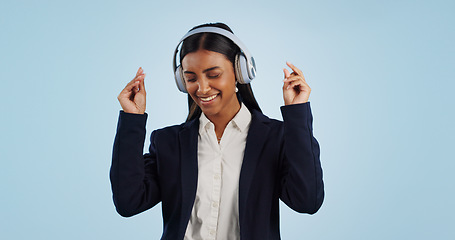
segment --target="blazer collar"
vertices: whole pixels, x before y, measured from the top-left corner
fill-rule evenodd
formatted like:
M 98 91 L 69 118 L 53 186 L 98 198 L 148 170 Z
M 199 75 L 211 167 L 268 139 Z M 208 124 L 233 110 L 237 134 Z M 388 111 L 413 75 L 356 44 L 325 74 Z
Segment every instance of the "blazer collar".
M 270 130 L 270 128 L 267 123 L 271 120 L 259 111 L 253 110 L 251 123 L 247 138 L 243 161 L 240 174 L 239 185 L 239 222 L 242 227 L 243 218 L 245 220 L 244 214 L 246 213 L 248 193 L 250 192 L 251 185 L 253 177 L 255 174 L 256 168 L 261 159 L 259 159 L 261 152 L 262 152 Z
M 198 169 L 197 156 L 199 119 L 195 119 L 183 124 L 183 127 L 179 133 L 180 154 L 181 170 L 181 184 L 182 188 L 181 211 L 182 216 L 180 217 L 181 222 L 179 235 L 179 239 L 183 239 L 188 222 L 190 217 L 196 194 L 198 174 Z

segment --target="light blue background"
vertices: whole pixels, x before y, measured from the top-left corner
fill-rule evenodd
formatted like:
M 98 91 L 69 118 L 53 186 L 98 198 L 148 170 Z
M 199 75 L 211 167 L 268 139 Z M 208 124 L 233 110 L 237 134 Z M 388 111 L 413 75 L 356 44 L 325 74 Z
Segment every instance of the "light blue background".
M 187 112 L 185 95 L 178 92 L 174 83 L 171 64 L 173 51 L 179 39 L 193 26 L 207 22 L 220 21 L 228 24 L 254 55 L 258 66 L 258 76 L 253 82 L 253 89 L 263 111 L 271 117 L 281 119 L 279 108 L 283 104 L 281 88 L 285 61 L 290 61 L 302 69 L 313 91 L 310 98 L 314 117 L 314 133 L 320 143 L 326 194 L 325 202 L 319 212 L 313 216 L 299 214 L 281 205 L 281 232 L 284 239 L 455 239 L 454 146 L 455 30 L 455 1 L 328 1 L 279 1 L 48 1 L 2 1 L 0 5 L 0 77 L 1 81 L 0 154 L 0 239 L 158 239 L 162 233 L 161 206 L 128 219 L 118 216 L 113 206 L 108 175 L 119 107 L 116 96 L 141 65 L 145 69 L 149 119 L 147 131 L 184 121 Z

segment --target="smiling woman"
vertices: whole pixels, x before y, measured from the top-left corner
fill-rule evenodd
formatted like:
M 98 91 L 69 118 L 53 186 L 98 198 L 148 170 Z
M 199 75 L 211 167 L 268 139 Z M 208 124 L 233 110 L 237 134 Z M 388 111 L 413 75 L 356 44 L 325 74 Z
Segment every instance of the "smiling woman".
M 297 212 L 314 214 L 323 203 L 324 191 L 318 144 L 312 133 L 312 116 L 308 99 L 311 91 L 300 69 L 289 63 L 292 73 L 284 69 L 283 97 L 285 104 L 281 109 L 284 121 L 270 119 L 262 113 L 252 92 L 250 82 L 255 76 L 254 60 L 245 47 L 225 24 L 217 23 L 198 26 L 189 31 L 180 42 L 181 46 L 179 58 L 181 65 L 174 64 L 176 82 L 179 89 L 188 94 L 189 113 L 185 123 L 152 131 L 149 153 L 142 153 L 145 135 L 146 112 L 145 74 L 140 67 L 135 77 L 117 97 L 123 109 L 120 114 L 114 146 L 111 170 L 111 180 L 114 203 L 120 215 L 128 217 L 144 211 L 161 202 L 163 210 L 164 231 L 161 239 L 280 239 L 279 226 L 279 199 Z
M 236 95 L 236 87 L 234 69 L 232 64 L 229 60 L 225 58 L 223 54 L 206 50 L 197 50 L 199 51 L 187 54 L 183 60 L 182 65 L 186 87 L 188 92 L 195 104 L 200 107 L 202 111 L 211 122 L 215 124 L 215 131 L 218 138 L 222 136 L 227 123 L 233 118 L 240 109 L 240 104 Z
M 193 53 L 202 50 L 206 50 L 209 52 L 222 54 L 223 58 L 227 59 L 232 67 L 232 73 L 235 73 L 235 81 L 241 80 L 239 82 L 244 83 L 243 77 L 239 72 L 241 67 L 236 65 L 238 64 L 240 56 L 239 55 L 243 53 L 238 46 L 230 39 L 222 35 L 208 32 L 201 32 L 189 36 L 183 40 L 183 43 L 180 52 L 180 58 L 182 65 L 185 60 L 185 56 L 189 53 Z M 237 95 L 246 106 L 249 109 L 254 109 L 261 111 L 259 106 L 254 96 L 249 83 L 245 84 L 237 84 L 238 91 Z M 188 120 L 199 117 L 201 113 L 201 110 L 193 100 L 193 98 L 189 98 L 188 101 L 189 109 Z M 219 24 L 204 24 L 193 28 L 192 31 L 206 27 L 216 27 L 225 30 L 230 33 L 233 31 L 225 24 L 217 23 Z

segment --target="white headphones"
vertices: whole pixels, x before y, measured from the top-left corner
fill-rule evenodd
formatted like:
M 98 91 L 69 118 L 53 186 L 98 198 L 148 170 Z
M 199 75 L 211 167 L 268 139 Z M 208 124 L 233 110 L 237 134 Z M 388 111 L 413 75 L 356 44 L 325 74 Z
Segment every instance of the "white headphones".
M 248 84 L 255 78 L 256 74 L 256 67 L 254 59 L 248 51 L 244 44 L 233 34 L 230 32 L 221 28 L 215 27 L 202 27 L 193 30 L 184 35 L 178 44 L 175 50 L 173 61 L 173 68 L 175 76 L 176 85 L 181 92 L 187 93 L 186 86 L 181 65 L 176 63 L 177 59 L 177 54 L 179 50 L 179 47 L 184 40 L 190 36 L 199 33 L 214 33 L 219 34 L 226 37 L 231 40 L 240 48 L 241 52 L 235 56 L 235 60 L 234 67 L 236 78 L 238 83 L 243 84 Z

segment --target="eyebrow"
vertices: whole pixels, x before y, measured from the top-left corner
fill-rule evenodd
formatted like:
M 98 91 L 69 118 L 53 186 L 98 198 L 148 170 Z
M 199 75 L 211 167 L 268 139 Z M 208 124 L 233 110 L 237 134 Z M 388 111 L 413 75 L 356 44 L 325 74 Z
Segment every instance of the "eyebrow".
M 219 66 L 214 66 L 216 67 L 213 67 L 203 70 L 203 73 L 207 73 L 206 72 L 220 68 Z M 188 71 L 184 71 L 184 73 L 191 74 L 196 74 L 194 72 Z

